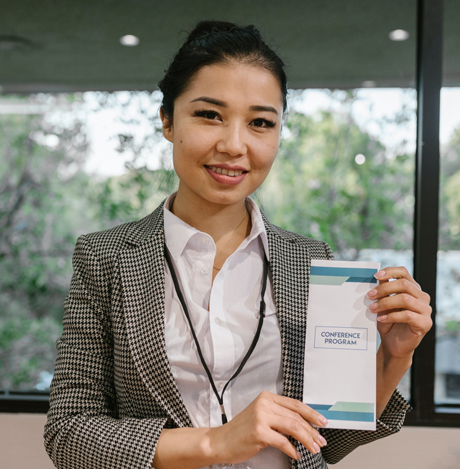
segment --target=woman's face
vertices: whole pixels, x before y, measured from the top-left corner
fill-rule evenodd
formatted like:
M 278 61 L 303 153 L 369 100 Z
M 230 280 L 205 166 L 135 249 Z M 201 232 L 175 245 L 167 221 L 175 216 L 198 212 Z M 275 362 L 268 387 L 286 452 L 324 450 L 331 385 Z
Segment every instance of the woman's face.
M 173 161 L 176 172 L 180 180 L 179 192 L 191 202 L 209 204 L 228 205 L 240 203 L 260 186 L 269 172 L 278 150 L 283 107 L 280 87 L 272 73 L 260 67 L 236 63 L 221 65 L 204 66 L 196 75 L 186 90 L 175 100 L 173 122 L 169 121 L 162 115 L 164 137 L 173 143 Z

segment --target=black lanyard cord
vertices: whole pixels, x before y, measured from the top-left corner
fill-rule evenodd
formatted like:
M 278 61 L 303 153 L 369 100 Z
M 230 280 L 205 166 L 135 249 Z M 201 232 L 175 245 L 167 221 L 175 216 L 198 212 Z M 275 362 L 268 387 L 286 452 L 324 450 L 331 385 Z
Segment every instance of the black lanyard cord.
M 223 402 L 223 395 L 229 384 L 233 380 L 237 377 L 244 367 L 254 350 L 259 339 L 265 315 L 265 311 L 266 305 L 264 299 L 268 275 L 269 263 L 264 252 L 264 261 L 263 274 L 258 326 L 252 342 L 247 352 L 236 371 L 225 385 L 220 396 L 215 385 L 212 375 L 205 361 L 194 329 L 191 320 L 187 306 L 179 284 L 177 276 L 168 250 L 165 243 L 165 258 L 169 268 L 172 277 L 176 292 L 185 314 L 195 343 L 200 360 L 207 375 L 215 395 L 219 403 L 222 415 L 222 424 L 228 423 Z

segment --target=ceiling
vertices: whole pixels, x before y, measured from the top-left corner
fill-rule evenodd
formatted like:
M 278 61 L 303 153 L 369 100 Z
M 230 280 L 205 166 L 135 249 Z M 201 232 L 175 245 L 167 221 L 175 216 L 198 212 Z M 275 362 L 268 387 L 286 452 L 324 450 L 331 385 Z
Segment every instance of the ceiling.
M 0 85 L 3 93 L 16 93 L 97 90 L 154 90 L 171 58 L 195 23 L 202 19 L 219 19 L 257 26 L 268 41 L 287 63 L 290 88 L 354 88 L 372 80 L 376 86 L 415 86 L 415 54 L 416 0 L 270 0 L 234 1 L 200 0 L 2 0 L 0 18 Z M 460 1 L 446 0 L 445 25 L 444 80 L 446 86 L 460 86 Z M 388 34 L 395 29 L 405 29 L 411 34 L 408 40 L 401 42 L 389 41 Z M 118 39 L 125 34 L 137 35 L 141 41 L 137 47 L 122 46 Z M 8 49 L 8 40 L 18 46 Z

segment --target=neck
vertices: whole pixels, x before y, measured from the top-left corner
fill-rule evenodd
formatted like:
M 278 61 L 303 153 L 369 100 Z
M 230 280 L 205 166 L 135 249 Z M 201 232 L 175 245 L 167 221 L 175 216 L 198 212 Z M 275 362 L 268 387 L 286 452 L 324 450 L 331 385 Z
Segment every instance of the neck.
M 217 245 L 229 237 L 241 237 L 241 241 L 249 234 L 251 227 L 251 219 L 247 210 L 245 200 L 231 205 L 204 203 L 200 201 L 191 200 L 179 190 L 172 202 L 170 209 L 173 213 L 185 222 L 198 230 L 209 234 Z

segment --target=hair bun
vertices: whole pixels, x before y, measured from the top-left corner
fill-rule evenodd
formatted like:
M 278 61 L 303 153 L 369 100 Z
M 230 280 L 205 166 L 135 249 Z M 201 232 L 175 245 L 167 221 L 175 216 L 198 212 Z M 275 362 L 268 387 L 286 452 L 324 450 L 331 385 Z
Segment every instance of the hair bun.
M 228 22 L 218 21 L 205 20 L 199 22 L 189 35 L 187 41 L 188 43 L 214 33 L 227 32 L 237 28 L 237 25 Z
M 164 77 L 158 84 L 163 96 L 161 110 L 164 116 L 172 122 L 174 111 L 174 102 L 187 88 L 190 84 L 192 79 L 203 67 L 234 62 L 261 67 L 273 74 L 279 84 L 284 111 L 286 108 L 287 82 L 284 63 L 272 49 L 267 45 L 254 25 L 240 26 L 230 22 L 205 20 L 198 23 L 174 57 L 165 73 Z

